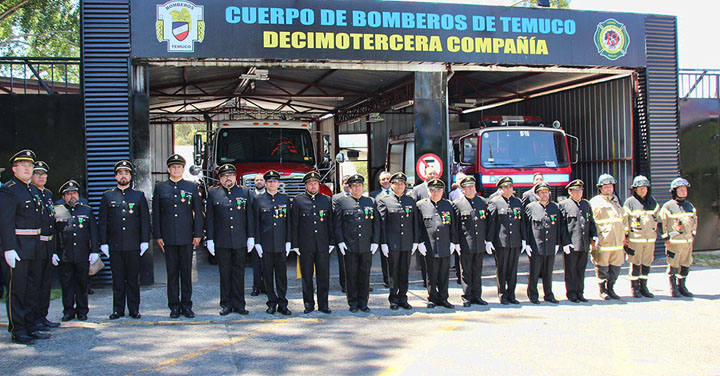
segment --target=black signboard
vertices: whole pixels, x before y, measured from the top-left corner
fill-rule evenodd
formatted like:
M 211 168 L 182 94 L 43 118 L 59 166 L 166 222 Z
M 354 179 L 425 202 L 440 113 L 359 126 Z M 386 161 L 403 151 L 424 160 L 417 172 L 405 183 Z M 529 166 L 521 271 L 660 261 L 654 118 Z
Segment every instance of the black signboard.
M 385 1 L 301 0 L 178 0 L 165 2 L 142 0 L 133 0 L 131 4 L 132 56 L 146 58 L 160 57 L 189 58 L 261 58 L 274 59 L 456 62 L 537 65 L 613 66 L 639 67 L 645 65 L 645 33 L 644 14 L 634 14 L 448 4 Z

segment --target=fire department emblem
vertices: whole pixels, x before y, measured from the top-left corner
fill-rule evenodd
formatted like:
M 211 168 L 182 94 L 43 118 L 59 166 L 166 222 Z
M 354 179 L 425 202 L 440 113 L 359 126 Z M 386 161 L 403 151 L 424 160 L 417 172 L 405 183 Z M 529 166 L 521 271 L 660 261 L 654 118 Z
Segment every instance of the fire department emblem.
M 625 25 L 614 19 L 608 19 L 603 22 L 598 24 L 594 36 L 594 41 L 599 54 L 610 60 L 616 60 L 626 54 L 630 41 Z
M 203 6 L 198 6 L 189 1 L 181 0 L 171 0 L 163 4 L 157 6 L 156 31 L 156 35 L 158 42 L 167 42 L 167 52 L 194 52 L 194 42 L 201 43 L 204 39 L 205 26 L 204 19 Z

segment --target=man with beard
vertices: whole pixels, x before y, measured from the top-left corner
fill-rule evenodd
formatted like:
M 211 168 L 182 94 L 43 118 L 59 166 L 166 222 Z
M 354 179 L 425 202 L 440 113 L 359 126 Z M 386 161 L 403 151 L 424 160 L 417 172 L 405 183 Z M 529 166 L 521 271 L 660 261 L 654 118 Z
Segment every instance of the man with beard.
M 291 208 L 291 236 L 293 250 L 300 255 L 300 266 L 302 277 L 302 290 L 305 315 L 315 310 L 313 279 L 313 274 L 315 271 L 317 282 L 317 300 L 319 310 L 327 314 L 331 313 L 328 303 L 329 287 L 329 259 L 335 243 L 334 234 L 332 226 L 333 220 L 332 205 L 330 197 L 319 193 L 321 175 L 313 171 L 304 175 L 305 192 L 296 196 L 293 201 Z
M 46 186 L 49 170 L 49 166 L 44 161 L 35 161 L 34 166 L 33 175 L 31 180 L 33 185 L 37 187 L 40 193 L 41 208 L 43 221 L 41 229 L 38 270 L 35 272 L 38 276 L 38 298 L 35 302 L 36 304 L 32 312 L 34 329 L 46 331 L 52 328 L 58 327 L 59 323 L 51 322 L 46 318 L 50 304 L 51 282 L 52 277 L 51 258 L 56 249 L 54 204 L 52 192 Z
M 100 245 L 101 251 L 109 258 L 112 266 L 113 309 L 109 319 L 114 320 L 124 316 L 126 303 L 131 318 L 137 319 L 141 318 L 139 311 L 140 300 L 139 277 L 141 256 L 149 249 L 150 231 L 150 217 L 148 205 L 144 193 L 134 190 L 131 186 L 133 166 L 129 160 L 119 160 L 114 167 L 115 179 L 117 183 L 116 188 L 105 191 L 101 199 L 98 222 Z
M 52 257 L 53 264 L 59 267 L 62 291 L 63 313 L 62 321 L 69 321 L 75 318 L 82 321 L 87 320 L 88 309 L 88 298 L 87 294 L 89 265 L 98 260 L 98 230 L 95 216 L 91 208 L 79 200 L 79 184 L 73 180 L 68 180 L 60 188 L 63 200 L 57 209 L 57 221 L 58 239 L 56 252 Z
M 660 214 L 663 232 L 662 237 L 665 241 L 668 267 L 668 271 L 672 297 L 691 297 L 694 295 L 686 288 L 686 279 L 693 261 L 692 253 L 693 249 L 693 244 L 697 229 L 697 215 L 695 207 L 687 200 L 690 184 L 686 179 L 678 177 L 672 181 L 670 187 L 672 199 L 663 204 Z
M 263 272 L 263 278 L 268 299 L 266 313 L 273 314 L 277 311 L 284 315 L 290 315 L 291 311 L 287 308 L 288 302 L 286 297 L 287 287 L 287 257 L 291 249 L 290 222 L 289 218 L 290 200 L 286 194 L 278 192 L 280 175 L 277 171 L 269 170 L 263 176 L 266 183 L 266 192 L 256 197 L 253 206 L 255 223 L 254 228 L 256 233 L 255 246 L 258 256 L 262 258 Z
M 203 232 L 202 199 L 199 194 L 197 184 L 184 180 L 183 175 L 186 162 L 184 158 L 177 154 L 173 154 L 166 161 L 169 180 L 156 184 L 153 196 L 153 234 L 166 258 L 168 307 L 171 309 L 170 318 L 178 318 L 181 314 L 188 318 L 194 318 L 196 314 L 192 310 L 192 265 L 193 249 L 199 245 Z
M 231 311 L 244 315 L 249 313 L 245 308 L 245 258 L 247 253 L 252 251 L 255 243 L 254 238 L 254 219 L 252 210 L 253 196 L 245 189 L 236 184 L 237 174 L 233 164 L 225 164 L 218 169 L 218 176 L 221 185 L 210 189 L 208 193 L 206 212 L 207 232 L 207 250 L 216 257 L 220 276 L 220 305 L 222 309 L 219 314 L 223 316 L 228 315 Z
M 629 244 L 626 249 L 627 259 L 631 265 L 630 278 L 633 297 L 639 298 L 644 296 L 650 298 L 655 297 L 647 288 L 647 283 L 650 267 L 654 259 L 655 244 L 657 233 L 659 205 L 650 193 L 650 182 L 645 176 L 639 175 L 634 178 L 631 186 L 632 196 L 627 199 L 623 206 L 625 227 Z

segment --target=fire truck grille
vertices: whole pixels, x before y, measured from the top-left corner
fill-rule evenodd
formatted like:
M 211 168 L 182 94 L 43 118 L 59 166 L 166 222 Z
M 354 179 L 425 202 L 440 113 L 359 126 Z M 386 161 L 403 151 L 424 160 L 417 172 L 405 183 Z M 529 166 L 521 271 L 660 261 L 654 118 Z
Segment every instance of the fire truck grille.
M 298 194 L 303 193 L 305 189 L 304 185 L 302 181 L 302 177 L 289 177 L 281 177 L 280 181 L 279 192 L 284 193 L 290 196 L 290 198 L 294 198 Z M 245 187 L 253 187 L 253 178 L 248 178 L 243 181 Z

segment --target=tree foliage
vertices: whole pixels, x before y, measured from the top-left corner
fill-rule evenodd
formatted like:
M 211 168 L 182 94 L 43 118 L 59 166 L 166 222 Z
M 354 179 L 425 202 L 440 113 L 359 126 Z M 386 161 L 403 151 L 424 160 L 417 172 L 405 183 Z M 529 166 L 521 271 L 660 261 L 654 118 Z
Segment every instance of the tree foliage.
M 80 55 L 80 48 L 79 19 L 80 9 L 78 0 L 0 0 L 0 56 L 38 57 L 76 57 Z
M 550 0 L 550 8 L 567 9 L 569 9 L 571 0 Z M 537 0 L 525 0 L 527 1 L 523 1 L 529 5 L 527 6 L 537 6 Z

